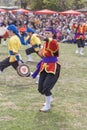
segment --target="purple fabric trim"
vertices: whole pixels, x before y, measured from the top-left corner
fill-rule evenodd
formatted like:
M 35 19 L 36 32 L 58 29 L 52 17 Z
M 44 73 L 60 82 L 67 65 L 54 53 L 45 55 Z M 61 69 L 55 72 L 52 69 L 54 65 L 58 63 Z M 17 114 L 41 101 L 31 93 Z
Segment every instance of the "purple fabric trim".
M 43 60 L 43 62 L 48 63 L 54 62 L 54 63 L 58 61 L 57 57 L 51 56 L 49 57 L 45 57 L 41 60 Z
M 40 70 L 40 67 L 42 62 L 47 63 L 56 63 L 58 61 L 57 57 L 56 57 L 50 56 L 52 57 L 45 57 L 37 64 L 35 72 L 32 74 L 32 77 L 35 78 L 38 74 Z
M 74 38 L 74 42 L 76 42 L 76 38 L 81 35 L 82 36 L 84 36 L 84 34 L 78 33 L 76 34 L 75 34 Z

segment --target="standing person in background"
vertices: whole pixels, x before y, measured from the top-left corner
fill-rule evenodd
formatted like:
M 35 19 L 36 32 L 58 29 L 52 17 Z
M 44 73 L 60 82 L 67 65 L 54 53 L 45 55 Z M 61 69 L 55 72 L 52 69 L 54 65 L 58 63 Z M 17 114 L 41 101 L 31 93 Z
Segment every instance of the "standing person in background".
M 56 40 L 54 39 L 53 38 L 54 35 L 51 29 L 47 29 L 49 30 L 46 30 L 45 34 L 46 38 L 45 39 L 44 38 L 45 42 L 42 49 L 37 53 L 42 57 L 42 60 L 38 63 L 37 68 L 37 69 L 32 75 L 33 78 L 35 78 L 39 71 L 40 73 L 40 74 L 38 86 L 38 91 L 43 95 L 45 95 L 45 101 L 46 99 L 45 105 L 46 106 L 44 106 L 39 110 L 43 112 L 50 110 L 51 109 L 51 105 L 52 99 L 53 101 L 51 89 L 53 88 L 59 77 L 60 71 L 60 65 L 58 57 L 59 57 L 59 46 Z
M 84 21 L 80 21 L 77 25 L 77 23 L 72 26 L 74 27 L 72 27 L 75 31 L 74 43 L 75 41 L 77 45 L 76 54 L 80 53 L 80 55 L 84 55 L 84 52 L 83 52 L 85 44 L 84 45 L 85 37 L 85 33 L 87 29 L 87 25 L 84 23 L 82 22 Z
M 1 61 L 0 62 L 0 73 L 6 68 L 10 66 L 10 65 L 16 70 L 19 64 L 20 65 L 22 63 L 21 56 L 20 58 L 19 51 L 21 47 L 21 43 L 20 40 L 18 36 L 18 31 L 15 25 L 10 25 L 6 28 L 8 29 L 8 33 L 9 37 L 8 44 L 9 56 L 3 60 Z

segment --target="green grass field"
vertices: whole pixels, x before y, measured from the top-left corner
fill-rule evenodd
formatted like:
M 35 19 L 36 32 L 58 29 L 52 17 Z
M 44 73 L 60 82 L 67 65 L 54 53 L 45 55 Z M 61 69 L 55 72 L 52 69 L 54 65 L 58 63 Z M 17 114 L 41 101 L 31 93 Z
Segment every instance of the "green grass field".
M 0 76 L 0 130 L 87 130 L 87 48 L 86 46 L 84 50 L 85 54 L 84 56 L 76 55 L 75 52 L 76 45 L 74 44 L 60 44 L 60 54 L 61 68 L 61 72 L 60 77 L 53 90 L 52 90 L 54 97 L 54 101 L 52 105 L 52 109 L 48 112 L 44 113 L 43 112 L 39 112 L 39 110 L 42 106 L 44 101 L 44 97 L 37 91 L 37 84 L 35 84 L 35 80 L 29 77 L 25 78 L 21 77 L 18 76 L 16 72 L 12 67 L 8 67 Z M 8 47 L 1 44 L 0 45 L 0 60 L 4 59 L 8 54 L 7 48 Z M 25 62 L 27 58 L 24 50 L 29 46 L 23 46 L 21 50 L 21 54 Z M 35 67 L 36 63 L 28 63 L 29 66 L 31 71 L 35 70 Z M 35 61 L 36 62 L 37 62 L 41 59 L 35 54 L 31 55 Z

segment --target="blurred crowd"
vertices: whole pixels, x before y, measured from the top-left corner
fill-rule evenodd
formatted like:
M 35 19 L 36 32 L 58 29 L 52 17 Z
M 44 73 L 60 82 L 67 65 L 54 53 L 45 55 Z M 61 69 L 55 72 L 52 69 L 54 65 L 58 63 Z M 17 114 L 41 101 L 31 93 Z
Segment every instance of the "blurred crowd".
M 72 28 L 72 26 L 76 23 L 81 23 L 79 22 L 87 24 L 87 18 L 86 16 L 82 14 L 83 15 L 61 15 L 57 14 L 51 15 L 35 15 L 31 13 L 32 14 L 14 14 L 11 12 L 10 12 L 3 14 L 1 12 L 0 17 L 0 26 L 5 26 L 7 27 L 8 25 L 13 24 L 17 26 L 17 28 L 19 28 L 23 26 L 27 26 L 32 28 L 39 34 L 44 35 L 44 30 L 45 32 L 46 28 L 52 28 L 54 30 L 56 37 L 57 40 L 63 43 L 73 43 L 74 35 L 75 32 L 74 31 Z M 85 35 L 87 35 L 86 33 Z

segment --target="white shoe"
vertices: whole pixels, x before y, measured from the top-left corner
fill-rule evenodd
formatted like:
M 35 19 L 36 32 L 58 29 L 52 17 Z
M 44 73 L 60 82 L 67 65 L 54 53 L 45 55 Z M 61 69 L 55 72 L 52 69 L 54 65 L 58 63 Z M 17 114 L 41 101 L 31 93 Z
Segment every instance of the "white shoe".
M 51 101 L 50 103 L 51 96 L 45 96 L 46 101 L 46 105 L 40 109 L 40 111 L 45 112 L 49 110 L 50 110 L 51 106 Z
M 37 81 L 34 83 L 38 84 L 40 82 Z
M 80 52 L 80 55 L 84 55 L 84 53 L 82 52 Z
M 40 83 L 39 82 L 39 75 L 37 75 L 36 80 L 36 84 Z
M 84 55 L 83 50 L 85 49 L 81 47 L 80 50 L 80 55 Z
M 79 52 L 77 49 L 75 53 L 78 54 Z
M 53 97 L 51 96 L 50 96 L 50 101 L 51 105 L 53 101 Z M 43 105 L 44 107 L 46 105 L 46 101 Z
M 5 45 L 6 47 L 7 44 L 5 40 L 3 43 L 3 45 Z
M 33 60 L 30 54 L 28 55 L 26 56 L 28 56 L 28 60 L 29 62 L 33 62 Z
M 29 62 L 33 62 L 33 60 L 31 59 L 26 60 Z
M 50 107 L 45 106 L 40 109 L 41 112 L 45 112 L 51 109 L 50 108 Z
M 32 77 L 33 72 L 30 72 L 30 77 Z

